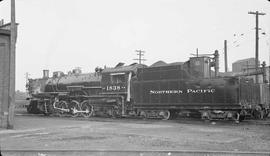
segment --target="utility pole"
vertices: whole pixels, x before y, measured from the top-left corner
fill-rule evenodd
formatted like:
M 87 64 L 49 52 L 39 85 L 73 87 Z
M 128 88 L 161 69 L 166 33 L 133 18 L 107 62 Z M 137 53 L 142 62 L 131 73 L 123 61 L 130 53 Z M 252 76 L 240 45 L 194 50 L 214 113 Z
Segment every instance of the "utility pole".
M 138 59 L 134 59 L 134 60 L 138 60 L 140 65 L 142 63 L 142 61 L 146 61 L 146 59 L 142 59 L 142 58 L 144 55 L 145 51 L 140 50 L 136 50 L 134 51 L 138 53 L 136 54 L 140 57 Z
M 224 58 L 225 68 L 225 72 L 228 72 L 228 68 L 227 57 L 227 40 L 224 40 Z
M 257 73 L 259 66 L 259 59 L 258 61 L 259 53 L 259 33 L 258 33 L 260 28 L 259 28 L 258 24 L 259 26 L 259 15 L 265 15 L 265 13 L 261 13 L 257 11 L 255 12 L 250 12 L 252 11 L 248 12 L 248 14 L 254 14 L 256 17 L 256 26 L 255 31 L 256 29 L 255 34 L 255 68 Z M 256 75 L 256 83 L 258 83 L 258 75 Z
M 26 83 L 25 82 L 26 86 L 28 86 L 28 81 L 30 74 L 27 72 L 25 73 Z M 29 95 L 28 92 L 28 87 L 25 88 L 27 89 L 25 90 L 27 94 L 27 97 Z
M 29 77 L 30 75 L 27 71 L 25 74 L 26 82 L 26 86 L 28 83 Z M 27 89 L 26 90 L 27 92 Z
M 25 74 L 26 82 L 28 82 L 29 76 L 30 75 L 27 71 Z
M 11 34 L 10 41 L 10 59 L 9 64 L 10 62 L 9 77 L 10 75 L 9 84 L 9 102 L 8 106 L 9 110 L 7 124 L 7 128 L 9 129 L 13 129 L 14 127 L 14 118 L 15 100 L 15 66 L 16 68 L 15 62 L 16 58 L 15 53 L 16 35 L 16 29 L 15 10 L 15 0 L 11 0 L 11 25 L 10 30 Z

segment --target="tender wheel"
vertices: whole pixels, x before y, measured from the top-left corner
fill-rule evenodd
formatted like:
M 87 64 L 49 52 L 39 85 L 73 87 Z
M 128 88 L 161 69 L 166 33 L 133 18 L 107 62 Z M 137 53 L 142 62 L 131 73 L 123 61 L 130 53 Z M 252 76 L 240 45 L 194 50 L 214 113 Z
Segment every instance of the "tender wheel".
M 261 106 L 257 105 L 259 106 L 256 106 L 256 107 L 253 111 L 252 113 L 255 119 L 263 119 L 264 115 L 264 112 Z
M 240 122 L 244 120 L 245 120 L 245 115 L 240 115 L 239 120 Z
M 113 108 L 109 108 L 106 110 L 106 114 L 111 117 L 114 118 L 118 117 L 118 115 L 117 110 L 116 110 Z
M 205 121 L 209 121 L 210 119 L 210 115 L 208 114 L 211 114 L 207 111 L 203 111 L 202 113 L 201 111 L 201 119 Z
M 81 111 L 80 103 L 78 101 L 74 100 L 72 100 L 69 105 L 69 108 L 72 115 L 72 117 L 76 117 L 80 115 L 80 112 L 77 111 Z
M 87 118 L 93 115 L 93 111 L 94 111 L 92 104 L 91 106 L 90 103 L 87 101 L 83 101 L 81 104 L 81 111 L 84 111 L 81 113 L 83 117 Z
M 147 119 L 148 118 L 147 113 L 146 111 L 140 111 L 140 115 L 143 119 Z
M 247 113 L 245 110 L 241 110 L 239 114 L 240 116 L 239 115 L 239 120 L 240 122 L 244 120 L 245 120 Z
M 263 108 L 260 112 L 260 119 L 263 120 L 264 119 L 266 115 L 266 112 Z
M 166 111 L 162 111 L 158 114 L 162 117 L 163 120 L 169 120 L 170 116 L 170 114 L 171 114 L 169 110 L 164 110 Z
M 170 114 L 171 114 L 170 117 L 172 119 L 176 119 L 178 116 L 178 112 L 176 111 L 171 111 Z
M 264 118 L 267 118 L 268 117 L 270 112 L 269 111 L 268 109 L 265 110 L 265 114 Z
M 117 108 L 119 107 L 115 107 L 113 108 L 112 109 L 112 117 L 114 118 L 121 117 L 121 113 L 119 109 Z
M 240 121 L 240 114 L 239 113 L 235 113 L 235 117 L 234 118 L 236 124 L 237 122 L 237 125 Z
M 68 105 L 66 101 L 58 101 L 60 102 L 56 102 L 54 105 L 54 107 L 56 107 L 55 111 L 56 115 L 61 117 L 62 116 L 64 115 L 66 111 L 62 111 L 68 109 Z

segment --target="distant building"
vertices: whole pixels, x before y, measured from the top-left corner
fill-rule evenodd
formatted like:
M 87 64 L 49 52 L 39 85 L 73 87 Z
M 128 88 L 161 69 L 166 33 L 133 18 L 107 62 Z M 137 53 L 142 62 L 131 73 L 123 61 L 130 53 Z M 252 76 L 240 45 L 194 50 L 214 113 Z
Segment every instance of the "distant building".
M 5 25 L 3 20 L 0 20 L 0 128 L 12 128 L 13 126 L 13 122 L 14 110 L 11 104 L 14 99 L 12 97 L 11 99 L 12 92 L 10 83 L 12 79 L 10 73 L 14 72 L 11 67 L 13 66 L 14 68 L 14 62 L 11 61 L 11 32 L 10 28 L 11 24 L 10 23 L 6 24 Z M 17 37 L 17 26 L 15 32 L 15 41 Z
M 254 73 L 257 73 L 255 67 L 255 58 L 249 58 L 247 59 L 239 60 L 235 62 L 232 64 L 232 68 L 233 72 L 229 74 L 234 75 L 245 75 L 245 76 L 253 79 L 255 83 L 255 77 Z M 270 70 L 268 65 L 265 69 L 265 79 L 268 83 L 269 81 L 269 72 Z M 260 74 L 258 76 L 258 83 L 264 83 L 264 81 L 263 74 Z M 258 72 L 260 72 L 261 73 L 262 69 L 260 64 L 259 62 L 259 67 Z
M 8 122 L 9 106 L 9 100 L 10 102 L 9 95 L 9 87 L 10 78 L 9 80 L 10 64 L 10 60 L 9 62 L 10 56 L 10 30 L 2 29 L 0 26 L 0 129 L 2 128 L 6 128 L 9 126 L 7 120 Z
M 11 23 L 7 23 L 5 24 L 3 20 L 0 20 L 0 28 L 1 30 L 5 30 L 10 31 L 11 27 Z M 19 24 L 17 22 L 16 25 L 15 30 L 16 28 L 15 32 L 16 30 L 15 36 L 16 41 L 17 39 L 17 28 Z
M 249 58 L 245 59 L 239 60 L 233 63 L 232 66 L 232 71 L 235 72 L 248 72 L 255 71 L 255 58 Z M 257 63 L 260 64 L 260 62 Z

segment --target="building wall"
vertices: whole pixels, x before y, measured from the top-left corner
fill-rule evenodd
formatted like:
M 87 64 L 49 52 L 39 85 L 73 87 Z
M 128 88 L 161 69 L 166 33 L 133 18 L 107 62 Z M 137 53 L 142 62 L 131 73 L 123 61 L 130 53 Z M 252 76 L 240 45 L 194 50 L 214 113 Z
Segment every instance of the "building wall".
M 245 59 L 237 61 L 232 64 L 232 71 L 235 72 L 241 72 L 253 70 L 255 69 L 255 58 L 247 58 L 249 59 Z
M 0 30 L 0 128 L 5 128 L 7 127 L 8 111 L 9 92 L 8 94 L 9 88 L 9 65 L 10 43 L 10 39 L 9 34 L 1 33 L 1 28 Z

